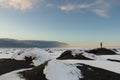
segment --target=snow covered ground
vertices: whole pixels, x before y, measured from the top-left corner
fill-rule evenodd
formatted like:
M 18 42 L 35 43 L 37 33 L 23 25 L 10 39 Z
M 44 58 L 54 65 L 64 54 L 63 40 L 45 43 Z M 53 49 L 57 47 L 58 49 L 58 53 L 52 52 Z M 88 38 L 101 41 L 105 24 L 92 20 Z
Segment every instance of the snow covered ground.
M 48 52 L 42 49 L 34 48 L 32 49 L 27 49 L 21 52 L 21 51 L 12 55 L 11 58 L 11 59 L 20 60 L 25 60 L 26 57 L 31 57 L 33 59 L 32 63 L 33 61 L 33 65 L 37 66 L 43 63 L 48 60 L 51 60 L 52 58 Z
M 23 77 L 17 73 L 25 70 L 30 70 L 28 69 L 22 69 L 20 70 L 12 71 L 12 72 L 4 74 L 0 76 L 0 80 L 26 80 L 24 78 L 20 78 Z
M 10 58 L 8 59 L 22 60 L 26 60 L 26 57 L 32 59 L 32 64 L 30 65 L 38 66 L 46 62 L 47 61 L 49 61 L 47 65 L 46 67 L 45 65 L 44 71 L 45 77 L 49 80 L 78 80 L 83 77 L 80 69 L 79 69 L 75 66 L 77 63 L 84 64 L 99 68 L 110 71 L 115 73 L 120 74 L 120 62 L 109 61 L 108 59 L 119 60 L 120 60 L 120 54 L 119 56 L 120 50 L 120 49 L 116 49 L 116 55 L 97 55 L 90 53 L 85 52 L 85 49 L 60 49 L 56 48 L 44 49 L 34 48 L 22 49 L 13 49 L 15 48 L 9 49 L 7 49 L 3 48 L 5 49 L 0 49 L 0 59 L 5 59 Z M 81 55 L 91 59 L 93 60 L 80 60 L 76 59 L 76 60 L 71 59 L 63 60 L 55 60 L 65 51 L 67 50 L 71 50 L 73 56 Z M 24 69 L 20 70 L 18 70 L 8 73 L 1 75 L 0 76 L 0 80 L 27 80 L 23 78 L 18 74 L 17 73 L 26 70 Z
M 85 64 L 96 67 L 100 68 L 114 72 L 119 73 L 120 75 L 120 66 L 119 68 L 120 64 L 120 63 L 116 62 L 106 61 L 97 61 L 83 60 L 62 60 L 62 62 L 72 64 L 82 63 Z
M 107 59 L 111 59 L 120 60 L 120 55 L 100 55 L 102 56 L 99 56 Z
M 44 70 L 44 74 L 46 74 L 46 78 L 49 80 L 79 80 L 79 78 L 82 78 L 82 75 L 79 69 L 75 68 L 77 67 L 73 65 L 68 65 L 64 63 L 60 62 L 62 61 L 55 60 L 53 60 L 49 62 L 48 65 L 49 66 L 46 66 Z
M 15 53 L 17 53 L 25 49 L 21 48 L 0 48 L 0 58 L 11 58 L 11 56 Z

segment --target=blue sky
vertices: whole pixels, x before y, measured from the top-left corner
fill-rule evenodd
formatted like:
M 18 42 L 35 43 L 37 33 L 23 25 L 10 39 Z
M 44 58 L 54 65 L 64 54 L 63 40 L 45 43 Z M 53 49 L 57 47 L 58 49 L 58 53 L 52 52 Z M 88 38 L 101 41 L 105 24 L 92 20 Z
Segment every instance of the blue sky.
M 26 40 L 26 39 L 35 40 L 44 40 L 59 41 L 69 43 L 70 45 L 84 47 L 89 47 L 98 46 L 101 41 L 107 46 L 120 46 L 120 14 L 120 1 L 118 0 L 0 0 L 0 37 L 3 38 L 10 38 Z

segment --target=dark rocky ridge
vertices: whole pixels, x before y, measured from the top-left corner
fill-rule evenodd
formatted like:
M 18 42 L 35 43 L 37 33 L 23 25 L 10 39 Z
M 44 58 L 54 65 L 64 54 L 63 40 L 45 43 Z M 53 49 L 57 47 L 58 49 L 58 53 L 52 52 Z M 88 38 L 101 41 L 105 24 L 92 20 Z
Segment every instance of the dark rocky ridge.
M 28 70 L 21 72 L 18 73 L 24 77 L 22 78 L 25 78 L 27 80 L 47 80 L 44 73 L 43 72 L 43 71 L 45 67 L 48 63 L 48 61 L 46 61 L 46 62 L 38 66 L 33 68 L 32 70 Z
M 10 72 L 16 70 L 21 69 L 35 67 L 29 64 L 32 64 L 24 60 L 20 60 L 6 59 L 0 59 L 0 75 Z
M 115 55 L 116 54 L 115 51 L 105 48 L 95 48 L 97 49 L 87 50 L 86 52 L 95 54 L 96 55 Z
M 81 65 L 76 67 L 81 70 L 81 74 L 82 73 L 84 77 L 81 79 L 79 80 L 120 80 L 120 74 L 115 73 L 110 71 L 99 68 L 91 66 L 84 64 L 79 64 L 77 65 Z
M 84 64 L 82 64 L 78 63 L 77 65 L 76 63 L 76 67 L 80 70 L 83 77 L 84 78 L 78 79 L 81 80 L 119 80 L 120 78 L 120 74 L 115 73 L 110 71 L 95 67 Z M 44 73 L 43 72 L 44 69 L 48 62 L 45 62 L 45 63 L 41 65 L 30 70 L 26 70 L 26 71 L 19 72 L 20 75 L 27 80 L 47 80 Z
M 82 55 L 82 53 L 81 53 L 78 55 L 74 56 L 72 55 L 72 51 L 70 50 L 63 52 L 57 59 L 63 60 L 68 59 L 74 59 L 87 60 L 93 60 Z

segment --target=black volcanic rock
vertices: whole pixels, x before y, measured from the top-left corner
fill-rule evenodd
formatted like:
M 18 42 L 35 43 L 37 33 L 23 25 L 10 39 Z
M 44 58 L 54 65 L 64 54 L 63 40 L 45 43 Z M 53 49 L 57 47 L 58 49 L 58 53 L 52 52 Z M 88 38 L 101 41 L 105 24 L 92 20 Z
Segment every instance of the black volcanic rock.
M 16 70 L 21 69 L 34 67 L 33 66 L 29 64 L 32 64 L 26 61 L 22 60 L 17 61 L 19 60 L 7 59 L 0 59 L 0 75 L 10 72 Z
M 86 52 L 95 54 L 96 55 L 115 55 L 116 53 L 112 50 L 104 48 L 98 48 L 94 49 L 86 51 Z
M 83 76 L 83 78 L 79 80 L 120 80 L 120 74 L 115 73 L 110 71 L 99 68 L 90 66 L 85 64 L 76 64 L 78 65 L 77 68 L 80 69 Z
M 43 48 L 54 47 L 64 46 L 68 44 L 56 41 L 46 41 L 32 40 L 17 40 L 13 39 L 1 38 L 0 41 L 0 48 L 24 48 L 37 47 Z
M 82 55 L 82 53 L 78 54 L 74 56 L 72 55 L 72 51 L 70 50 L 68 50 L 64 52 L 56 59 L 64 60 L 65 59 L 74 59 L 87 60 L 93 60 L 91 59 L 90 59 Z
M 26 80 L 47 80 L 43 71 L 44 71 L 45 66 L 49 63 L 48 62 L 47 60 L 46 62 L 38 66 L 33 68 L 34 69 L 23 71 L 24 72 L 19 72 L 19 74 L 23 76 Z
M 79 63 L 74 65 L 81 71 L 81 75 L 84 77 L 79 79 L 80 80 L 119 80 L 120 78 L 120 74 L 116 73 L 103 69 L 91 66 L 84 64 Z M 21 78 L 25 78 L 25 80 L 49 80 L 46 78 L 46 74 L 43 73 L 45 72 L 43 72 L 46 65 L 47 67 L 48 63 L 49 62 L 46 62 L 40 65 L 41 66 L 34 67 L 34 68 L 30 70 L 26 70 L 18 73 L 19 74 L 23 77 Z M 52 76 L 54 75 L 52 74 L 51 74 Z
M 112 59 L 107 59 L 108 61 L 119 62 L 120 62 L 120 60 Z

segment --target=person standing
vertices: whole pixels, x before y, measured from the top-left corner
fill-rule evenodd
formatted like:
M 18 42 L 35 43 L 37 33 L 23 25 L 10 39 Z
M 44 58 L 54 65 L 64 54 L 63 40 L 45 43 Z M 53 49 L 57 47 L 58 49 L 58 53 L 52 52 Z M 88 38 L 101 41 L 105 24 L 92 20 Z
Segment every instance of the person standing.
M 101 41 L 100 46 L 102 49 L 103 47 L 103 45 Z

